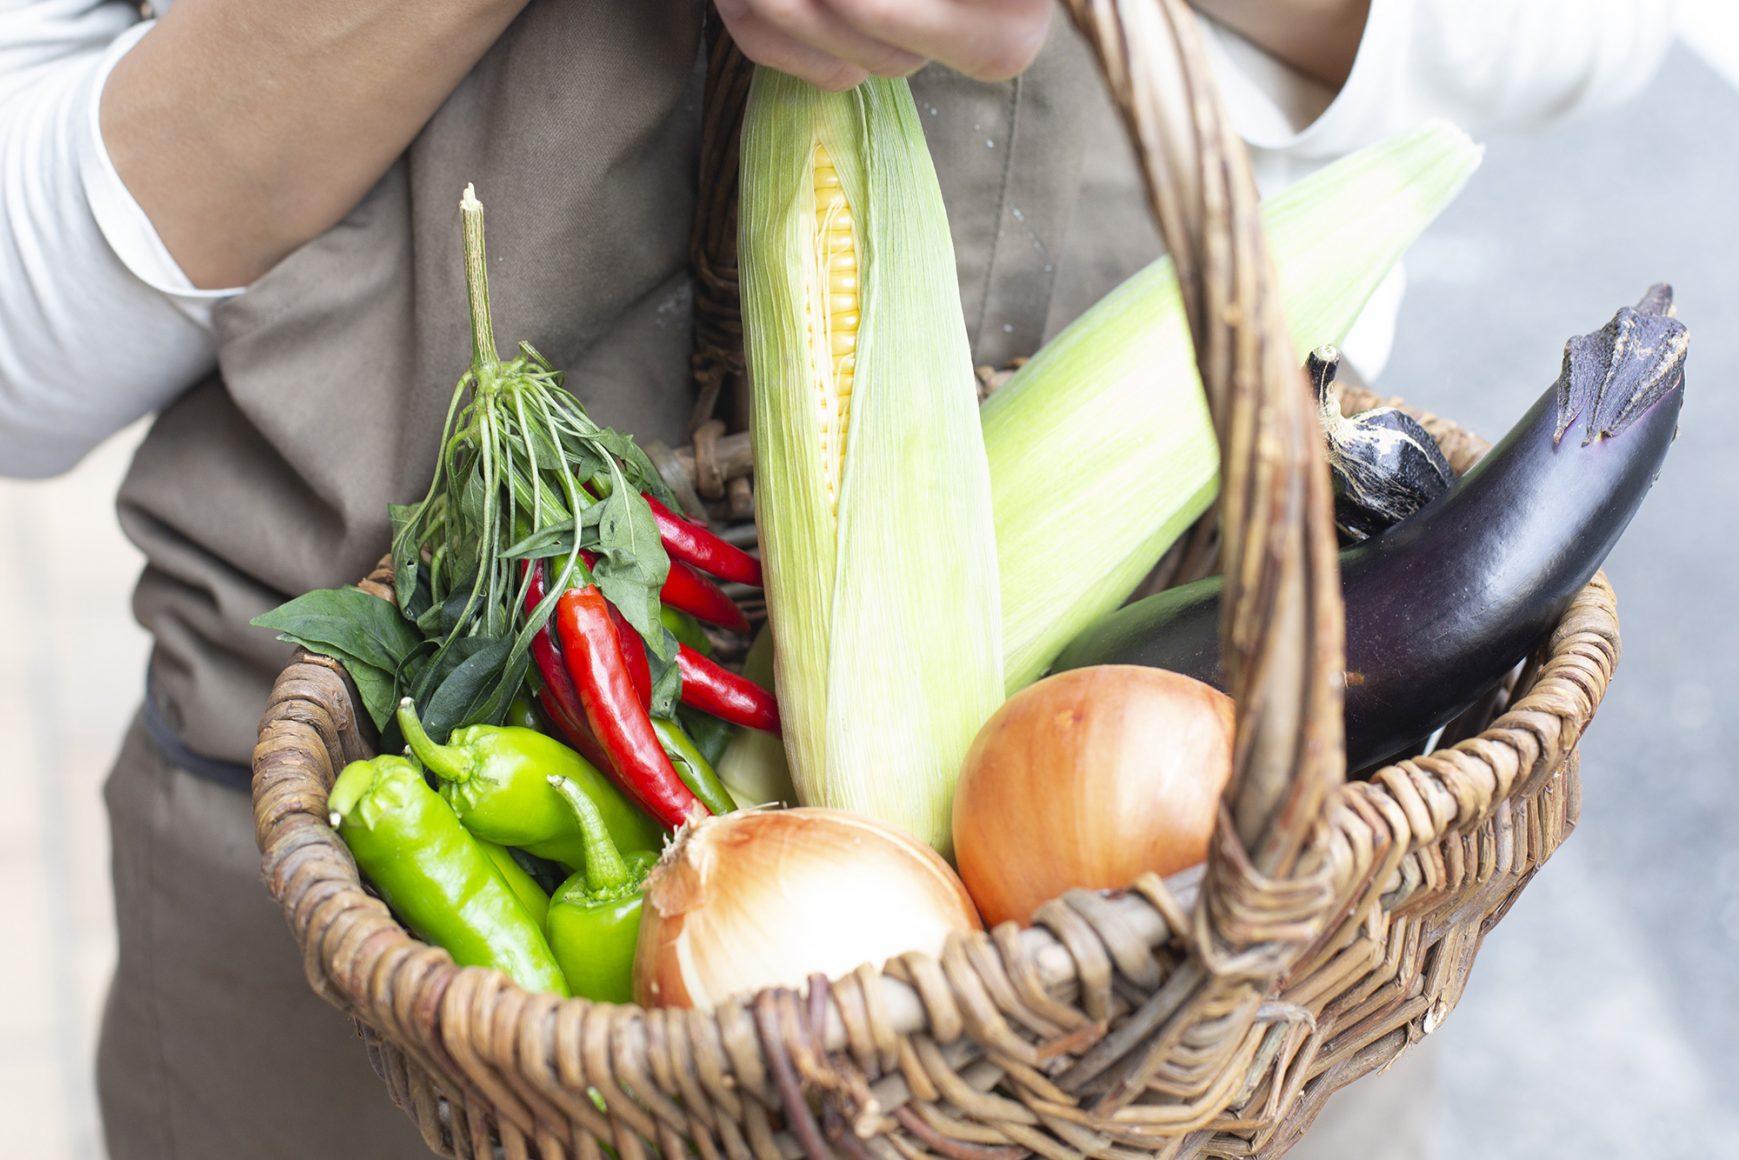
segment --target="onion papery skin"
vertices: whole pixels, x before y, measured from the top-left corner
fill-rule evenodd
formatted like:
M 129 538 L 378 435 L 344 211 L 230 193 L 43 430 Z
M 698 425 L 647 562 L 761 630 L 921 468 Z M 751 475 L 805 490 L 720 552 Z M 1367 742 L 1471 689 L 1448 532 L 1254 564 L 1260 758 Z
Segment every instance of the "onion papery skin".
M 691 1007 L 704 1010 L 771 986 L 802 986 L 814 973 L 837 979 L 866 963 L 877 966 L 909 950 L 939 955 L 949 934 L 982 928 L 969 896 L 957 875 L 929 845 L 872 818 L 844 810 L 806 807 L 787 810 L 745 811 L 704 819 L 684 829 L 648 878 L 635 965 L 635 1000 L 644 1006 Z
M 1166 876 L 1204 861 L 1231 766 L 1235 713 L 1231 699 L 1202 682 L 1165 671 L 1134 666 L 1097 666 L 1051 676 L 1017 693 L 985 723 L 967 757 L 956 791 L 952 830 L 961 875 L 986 923 L 1027 922 L 1036 908 L 1072 888 L 1121 889 L 1148 870 Z

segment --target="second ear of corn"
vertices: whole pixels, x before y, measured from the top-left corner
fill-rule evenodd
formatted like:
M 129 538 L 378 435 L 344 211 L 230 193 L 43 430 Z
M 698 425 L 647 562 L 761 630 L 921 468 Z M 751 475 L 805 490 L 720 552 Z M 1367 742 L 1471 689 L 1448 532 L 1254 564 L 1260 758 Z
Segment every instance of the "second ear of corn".
M 1218 448 L 1196 367 L 1174 267 L 1163 258 L 1137 272 L 1044 346 L 981 410 L 997 524 L 1007 684 L 1010 693 L 1038 678 L 1074 636 L 1121 604 L 1218 493 Z M 1460 129 L 1438 120 L 1351 154 L 1263 202 L 1262 212 L 1294 348 L 1300 354 L 1324 343 L 1340 343 L 1377 287 L 1423 229 L 1447 206 L 1479 163 L 1481 151 Z
M 806 804 L 849 808 L 881 818 L 948 852 L 954 779 L 976 731 L 1003 698 L 1002 624 L 989 474 L 947 220 L 915 107 L 905 81 L 873 79 L 846 93 L 829 93 L 763 68 L 754 78 L 744 118 L 739 213 L 739 268 L 747 361 L 753 388 L 758 515 L 786 752 L 797 795 Z

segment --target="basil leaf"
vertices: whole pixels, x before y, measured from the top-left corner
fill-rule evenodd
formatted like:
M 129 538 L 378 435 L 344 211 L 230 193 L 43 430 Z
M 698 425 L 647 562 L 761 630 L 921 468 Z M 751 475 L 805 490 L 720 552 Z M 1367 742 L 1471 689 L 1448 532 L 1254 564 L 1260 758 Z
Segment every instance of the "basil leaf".
M 629 436 L 610 428 L 600 428 L 594 439 L 619 460 L 635 490 L 642 492 L 650 492 L 663 502 L 674 503 L 673 493 L 643 449 Z
M 503 558 L 511 560 L 565 557 L 573 552 L 573 530 L 571 525 L 552 525 L 531 534 L 501 552 Z
M 436 739 L 444 739 L 454 728 L 491 719 L 503 710 L 524 676 L 523 657 L 517 675 L 508 672 L 505 666 L 514 647 L 512 637 L 495 638 L 466 638 L 455 643 L 443 660 L 458 658 L 457 663 L 450 666 L 419 706 L 424 728 Z M 511 677 L 511 688 L 505 697 L 501 693 Z
M 472 602 L 477 577 L 473 571 L 455 580 L 442 604 L 431 610 L 432 618 L 418 623 L 427 636 L 444 639 L 455 631 L 465 618 L 466 607 Z
M 619 483 L 598 506 L 598 562 L 593 572 L 604 595 L 645 640 L 652 654 L 666 661 L 674 656 L 674 639 L 664 629 L 659 617 L 659 593 L 668 575 L 669 563 L 650 509 L 642 497 Z
M 391 674 L 348 658 L 340 656 L 335 658 L 342 662 L 356 687 L 365 709 L 378 732 L 383 731 L 393 718 L 402 693 L 399 681 Z
M 404 505 L 389 505 L 395 596 L 401 608 L 406 609 L 413 619 L 415 615 L 413 601 L 420 576 L 420 549 L 415 525 L 419 524 L 425 503 Z
M 649 649 L 648 658 L 652 679 L 650 716 L 669 718 L 675 713 L 681 689 L 680 671 L 674 659 L 676 645 L 673 635 L 669 644 L 670 658 L 654 655 Z M 666 635 L 671 635 L 661 628 Z
M 402 617 L 421 628 L 423 618 L 433 606 L 431 587 L 431 578 L 428 569 L 419 569 L 414 589 L 407 599 L 401 599 L 399 605 Z M 395 589 L 397 579 L 395 563 Z
M 253 625 L 279 632 L 281 639 L 292 640 L 312 650 L 330 654 L 333 649 L 389 674 L 398 672 L 419 647 L 421 638 L 393 604 L 353 587 L 313 590 L 251 620 Z

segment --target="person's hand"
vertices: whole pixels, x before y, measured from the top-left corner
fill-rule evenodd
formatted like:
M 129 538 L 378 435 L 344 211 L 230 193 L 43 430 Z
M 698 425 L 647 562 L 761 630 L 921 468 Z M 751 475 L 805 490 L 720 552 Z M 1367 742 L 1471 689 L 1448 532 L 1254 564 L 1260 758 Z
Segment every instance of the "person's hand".
M 716 0 L 719 12 L 736 43 L 748 58 L 833 91 L 851 88 L 870 75 L 905 77 L 932 59 L 981 80 L 1006 80 L 1027 68 L 1043 45 L 1055 0 Z

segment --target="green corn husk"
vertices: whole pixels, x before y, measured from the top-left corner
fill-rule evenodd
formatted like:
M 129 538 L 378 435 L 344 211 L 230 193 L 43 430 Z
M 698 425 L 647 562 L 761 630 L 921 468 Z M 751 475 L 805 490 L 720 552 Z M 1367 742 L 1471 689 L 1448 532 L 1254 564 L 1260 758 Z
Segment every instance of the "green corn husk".
M 799 801 L 869 813 L 948 852 L 954 779 L 975 733 L 1004 697 L 1001 625 L 990 487 L 952 247 L 941 195 L 909 89 L 903 80 L 871 79 L 848 93 L 827 93 L 771 70 L 757 69 L 744 118 L 739 216 L 739 265 L 746 352 L 753 389 L 758 514 L 786 751 Z M 830 309 L 815 293 L 830 283 L 818 249 L 814 168 L 820 145 L 835 169 L 855 226 L 859 306 L 849 412 L 842 416 L 825 384 L 835 383 L 828 351 L 812 352 L 810 320 Z
M 1172 265 L 1163 258 L 1130 278 L 1045 346 L 981 410 L 996 518 L 1007 687 L 1012 692 L 1036 679 L 1077 632 L 1122 603 L 1186 528 L 1206 510 L 1218 490 L 1218 453 Z M 1262 205 L 1294 346 L 1300 355 L 1324 343 L 1341 341 L 1371 294 L 1409 245 L 1457 193 L 1479 163 L 1481 152 L 1458 128 L 1439 121 L 1360 151 L 1310 176 Z

